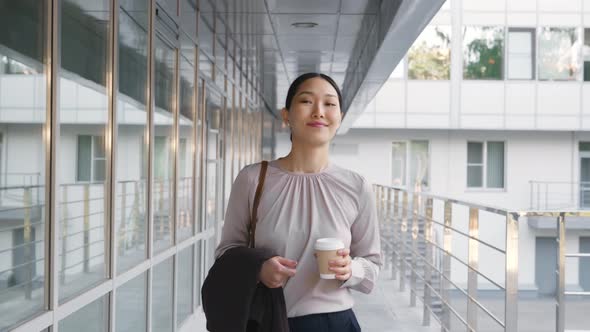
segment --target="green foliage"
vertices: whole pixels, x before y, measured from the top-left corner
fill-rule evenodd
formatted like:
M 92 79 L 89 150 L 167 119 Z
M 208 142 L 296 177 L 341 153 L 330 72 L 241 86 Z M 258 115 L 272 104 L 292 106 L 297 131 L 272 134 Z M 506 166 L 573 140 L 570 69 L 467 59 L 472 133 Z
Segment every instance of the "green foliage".
M 408 77 L 411 79 L 434 80 L 446 80 L 450 79 L 450 39 L 449 35 L 442 31 L 437 27 L 434 32 L 440 41 L 428 43 L 425 39 L 417 44 L 414 44 L 408 53 Z
M 464 79 L 503 79 L 503 52 L 504 44 L 501 33 L 492 31 L 493 35 L 491 38 L 486 37 L 486 33 L 495 28 L 483 27 L 479 36 L 468 43 L 465 48 L 464 61 Z

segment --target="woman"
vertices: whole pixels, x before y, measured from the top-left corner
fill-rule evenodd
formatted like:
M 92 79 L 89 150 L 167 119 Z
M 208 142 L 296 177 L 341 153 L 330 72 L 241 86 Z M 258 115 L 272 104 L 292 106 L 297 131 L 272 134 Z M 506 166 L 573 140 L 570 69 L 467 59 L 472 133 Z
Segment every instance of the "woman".
M 291 332 L 337 331 L 342 332 L 361 330 L 351 309 L 353 305 L 351 289 L 367 293 L 371 291 L 376 281 L 381 264 L 379 230 L 371 186 L 362 176 L 334 165 L 329 160 L 329 147 L 343 118 L 341 93 L 337 85 L 328 75 L 308 73 L 297 78 L 290 86 L 282 113 L 283 120 L 291 130 L 292 149 L 286 157 L 270 161 L 258 210 L 258 220 L 255 236 L 256 247 L 268 248 L 279 254 L 263 263 L 258 280 L 270 288 L 283 287 Z M 229 248 L 247 245 L 248 237 L 247 229 L 260 169 L 260 163 L 244 167 L 238 175 L 233 185 L 220 243 L 215 253 L 218 258 Z M 336 280 L 320 279 L 314 254 L 314 246 L 316 239 L 325 237 L 340 238 L 348 248 L 338 251 L 339 259 L 330 262 L 331 269 L 336 275 Z

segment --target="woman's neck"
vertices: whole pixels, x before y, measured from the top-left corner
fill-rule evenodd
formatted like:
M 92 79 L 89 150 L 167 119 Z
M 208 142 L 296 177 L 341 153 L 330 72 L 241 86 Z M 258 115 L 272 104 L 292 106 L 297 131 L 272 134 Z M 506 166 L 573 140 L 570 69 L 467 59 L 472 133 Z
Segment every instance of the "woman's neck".
M 292 148 L 289 154 L 278 161 L 281 167 L 291 172 L 300 173 L 319 173 L 327 167 L 329 163 L 329 145 L 325 145 L 312 147 L 293 144 Z

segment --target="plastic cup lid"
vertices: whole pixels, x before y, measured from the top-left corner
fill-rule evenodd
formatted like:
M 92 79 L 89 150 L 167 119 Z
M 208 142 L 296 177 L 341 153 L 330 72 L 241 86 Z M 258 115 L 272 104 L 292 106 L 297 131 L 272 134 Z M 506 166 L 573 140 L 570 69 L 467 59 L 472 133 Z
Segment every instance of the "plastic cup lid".
M 316 241 L 315 246 L 314 245 L 315 250 L 333 250 L 340 249 L 344 248 L 344 244 L 340 239 L 336 238 L 321 238 Z

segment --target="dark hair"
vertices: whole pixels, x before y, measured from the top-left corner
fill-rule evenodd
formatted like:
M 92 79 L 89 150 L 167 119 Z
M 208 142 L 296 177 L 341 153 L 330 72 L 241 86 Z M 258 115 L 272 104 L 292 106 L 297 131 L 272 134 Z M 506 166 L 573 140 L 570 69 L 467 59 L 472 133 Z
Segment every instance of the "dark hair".
M 312 72 L 306 73 L 301 75 L 294 80 L 289 87 L 286 99 L 285 108 L 289 110 L 293 99 L 297 91 L 301 84 L 310 79 L 318 77 L 323 79 L 332 85 L 336 91 L 338 96 L 339 104 L 341 111 L 343 112 L 342 94 L 337 84 L 332 78 L 327 75 L 319 73 Z

